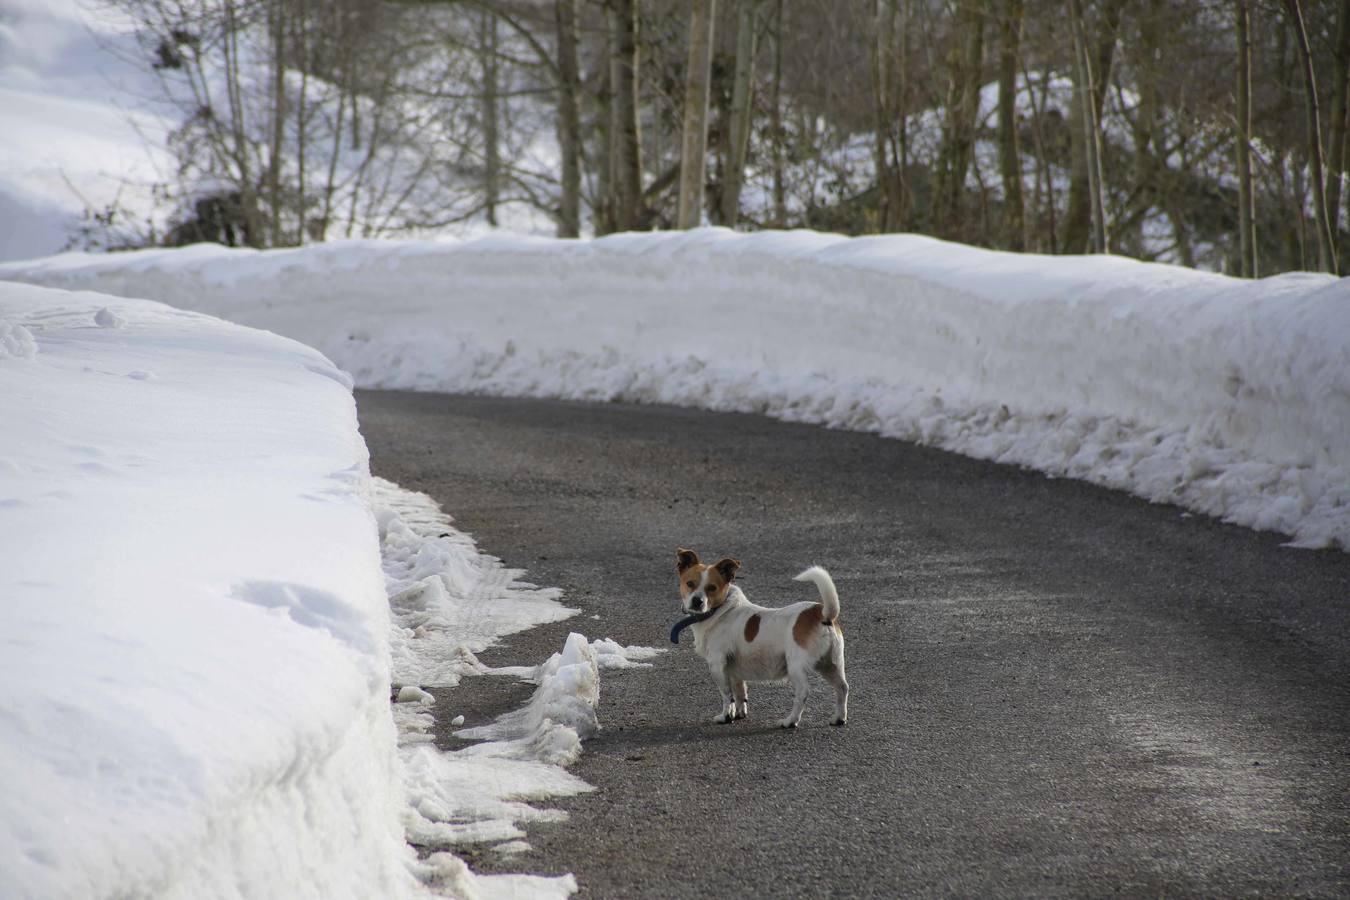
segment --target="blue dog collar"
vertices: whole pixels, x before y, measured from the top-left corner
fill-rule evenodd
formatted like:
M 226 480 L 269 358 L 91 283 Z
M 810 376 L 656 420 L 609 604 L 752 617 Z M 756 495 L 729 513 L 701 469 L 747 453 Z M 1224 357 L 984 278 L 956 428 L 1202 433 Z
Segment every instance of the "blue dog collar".
M 691 614 L 679 620 L 673 627 L 671 631 L 670 638 L 672 644 L 678 644 L 680 634 L 683 630 L 691 625 L 702 622 L 710 618 L 720 610 L 721 606 L 701 613 Z

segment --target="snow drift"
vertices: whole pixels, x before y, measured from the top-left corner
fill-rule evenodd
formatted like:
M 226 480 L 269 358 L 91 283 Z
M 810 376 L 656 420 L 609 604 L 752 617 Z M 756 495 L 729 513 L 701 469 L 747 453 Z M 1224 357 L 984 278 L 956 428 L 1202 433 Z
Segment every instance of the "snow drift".
M 0 779 L 0 867 L 7 897 L 406 896 L 418 888 L 401 825 L 403 803 L 389 701 L 388 611 L 374 521 L 366 503 L 367 461 L 346 376 L 315 351 L 290 340 L 154 303 L 0 283 L 0 336 L 7 351 L 0 354 L 0 611 Z
M 590 242 L 497 236 L 469 242 L 349 242 L 269 253 L 209 247 L 103 256 L 73 254 L 0 266 L 0 277 L 165 299 L 298 338 L 324 351 L 364 386 L 678 404 L 759 413 L 894 436 L 1130 491 L 1153 501 L 1174 503 L 1247 526 L 1290 533 L 1299 547 L 1350 546 L 1350 282 L 1307 273 L 1251 281 L 1114 257 L 1049 257 L 985 251 L 917 236 L 847 238 L 808 232 L 735 233 L 707 228 L 689 233 L 619 235 Z

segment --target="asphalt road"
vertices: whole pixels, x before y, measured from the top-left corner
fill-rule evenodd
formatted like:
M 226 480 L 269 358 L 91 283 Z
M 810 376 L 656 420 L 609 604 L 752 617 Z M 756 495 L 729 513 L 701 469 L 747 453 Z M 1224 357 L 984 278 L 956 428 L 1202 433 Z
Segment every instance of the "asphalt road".
M 751 599 L 770 606 L 815 596 L 790 578 L 810 562 L 828 566 L 840 589 L 851 693 L 849 726 L 829 728 L 830 696 L 818 682 L 797 732 L 775 727 L 791 702 L 786 686 L 753 687 L 748 722 L 714 726 L 719 696 L 688 641 L 648 669 L 605 673 L 598 733 L 574 771 L 600 790 L 559 803 L 571 820 L 529 829 L 533 851 L 503 859 L 485 848 L 468 855 L 479 870 L 574 872 L 587 897 L 788 897 L 1203 895 L 1350 895 L 1350 553 L 1284 550 L 1279 539 L 1085 485 L 883 439 L 741 416 L 662 408 L 367 392 L 357 396 L 375 473 L 435 496 L 485 550 L 565 591 L 582 616 L 511 638 L 487 660 L 536 661 L 559 649 L 568 630 L 662 647 L 677 613 L 674 551 L 679 545 L 744 561 L 740 582 Z M 484 717 L 522 702 L 528 688 L 484 677 L 457 689 L 456 708 L 472 702 Z

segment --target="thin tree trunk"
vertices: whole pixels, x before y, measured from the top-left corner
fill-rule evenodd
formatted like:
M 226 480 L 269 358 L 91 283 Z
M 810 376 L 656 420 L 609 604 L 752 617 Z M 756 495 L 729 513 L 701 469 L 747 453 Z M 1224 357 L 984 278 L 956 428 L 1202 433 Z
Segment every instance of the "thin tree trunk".
M 749 141 L 753 98 L 753 79 L 757 49 L 758 0 L 738 0 L 738 14 L 736 56 L 729 126 L 729 146 L 721 202 L 721 220 L 724 225 L 735 228 L 740 214 L 740 200 Z
M 488 224 L 495 227 L 497 223 L 497 209 L 499 198 L 500 159 L 498 111 L 498 36 L 496 15 L 484 9 L 480 14 L 479 52 L 483 91 L 481 101 L 481 114 L 484 148 L 483 188 L 484 192 L 484 212 Z
M 611 58 L 612 114 L 612 182 L 615 200 L 615 225 L 618 230 L 630 230 L 638 227 L 642 208 L 641 173 L 642 169 L 638 95 L 638 72 L 639 60 L 637 0 L 610 0 L 610 18 L 612 35 Z
M 578 26 L 575 0 L 555 0 L 558 54 L 558 118 L 557 127 L 561 161 L 561 191 L 557 230 L 558 237 L 574 238 L 580 235 L 580 149 L 581 143 L 579 101 L 581 86 L 577 54 Z
M 1347 128 L 1350 124 L 1350 0 L 1342 0 L 1339 6 L 1336 40 L 1333 56 L 1334 63 L 1331 108 L 1330 143 L 1328 165 L 1327 197 L 1328 217 L 1335 252 L 1340 242 L 1340 211 L 1346 162 Z M 1341 259 L 1340 270 L 1346 269 L 1350 259 Z
M 243 225 L 244 244 L 258 249 L 264 246 L 263 229 L 258 204 L 258 186 L 253 182 L 251 159 L 252 148 L 245 132 L 242 90 L 238 52 L 238 28 L 235 16 L 236 8 L 234 0 L 225 0 L 225 26 L 222 47 L 233 149 L 232 153 L 238 170 L 241 208 L 239 212 Z
M 601 30 L 601 58 L 604 62 L 600 67 L 597 80 L 595 125 L 600 132 L 598 141 L 599 155 L 596 166 L 598 185 L 595 215 L 597 233 L 604 234 L 618 230 L 615 213 L 616 208 L 613 159 L 616 154 L 616 133 L 613 110 L 614 106 L 614 90 L 612 76 L 612 29 L 608 25 Z
M 1004 199 L 1003 214 L 1003 244 L 1010 249 L 1021 252 L 1025 247 L 1025 229 L 1022 187 L 1022 166 L 1019 145 L 1016 82 L 1020 41 L 1023 23 L 1024 7 L 1023 0 L 1006 0 L 1001 18 L 998 130 L 998 140 Z
M 305 244 L 307 237 L 307 154 L 308 150 L 307 133 L 307 96 L 310 64 L 307 37 L 309 25 L 307 13 L 307 0 L 299 0 L 299 14 L 293 21 L 293 35 L 300 54 L 300 81 L 297 102 L 296 124 L 297 156 L 297 221 L 296 244 Z
M 781 100 L 782 62 L 783 58 L 782 43 L 785 11 L 784 0 L 777 0 L 771 109 L 772 149 L 772 170 L 773 224 L 778 228 L 786 228 L 786 210 L 784 176 L 783 131 Z
M 1235 0 L 1235 11 L 1237 38 L 1237 122 L 1238 132 L 1236 144 L 1239 187 L 1239 228 L 1240 274 L 1245 278 L 1257 277 L 1254 205 L 1252 178 L 1251 143 L 1252 130 L 1251 111 L 1251 49 L 1249 0 Z
M 874 0 L 871 68 L 874 120 L 874 145 L 873 149 L 877 203 L 875 227 L 878 234 L 891 230 L 894 214 L 891 207 L 892 193 L 890 186 L 893 180 L 890 163 L 889 136 L 892 126 L 893 51 L 896 14 L 896 0 Z
M 1088 152 L 1085 145 L 1086 133 L 1081 127 L 1070 127 L 1072 164 L 1068 202 L 1064 217 L 1062 251 L 1068 253 L 1082 253 L 1092 247 L 1092 201 L 1088 170 Z M 1095 76 L 1092 95 L 1094 118 L 1101 123 L 1116 47 L 1116 38 L 1126 0 L 1105 0 L 1101 5 L 1102 20 L 1095 51 L 1090 57 L 1095 64 L 1091 67 Z M 1077 106 L 1078 95 L 1075 91 L 1073 120 L 1081 120 L 1084 114 Z M 1072 22 L 1074 0 L 1070 0 L 1070 18 Z M 1088 47 L 1085 23 L 1083 44 Z M 1075 68 L 1080 54 L 1074 52 Z M 1081 17 L 1081 4 L 1078 8 Z
M 1314 69 L 1300 0 L 1283 0 L 1290 17 L 1302 62 L 1308 134 L 1308 147 L 1311 171 L 1311 188 L 1313 196 L 1319 270 L 1336 273 L 1337 267 L 1332 241 L 1325 184 L 1319 107 Z
M 1107 253 L 1108 238 L 1105 217 L 1103 174 L 1101 159 L 1101 137 L 1096 100 L 1096 82 L 1082 18 L 1081 0 L 1070 0 L 1070 15 L 1075 55 L 1077 105 L 1081 120 L 1085 164 L 1087 172 L 1091 220 L 1091 250 L 1095 253 Z
M 895 122 L 892 168 L 893 172 L 890 205 L 892 230 L 908 230 L 910 219 L 910 202 L 908 184 L 909 137 L 907 123 L 909 103 L 909 4 L 898 9 L 895 25 L 898 34 L 893 97 L 893 111 Z
M 268 201 L 270 208 L 270 245 L 279 247 L 285 243 L 282 234 L 282 204 L 280 180 L 286 113 L 285 73 L 286 69 L 286 23 L 284 0 L 271 0 L 269 12 L 270 37 L 272 54 L 272 86 L 269 161 L 267 176 Z
M 1042 74 L 1041 101 L 1037 102 L 1037 91 L 1024 61 L 1022 61 L 1022 72 L 1032 107 L 1032 132 L 1036 156 L 1036 210 L 1033 247 L 1039 252 L 1057 253 L 1056 200 L 1049 169 L 1048 154 L 1042 125 L 1046 103 L 1048 73 Z M 1040 219 L 1045 218 L 1048 240 L 1041 238 Z
M 690 24 L 690 44 L 682 132 L 681 174 L 677 226 L 680 230 L 696 227 L 700 224 L 705 190 L 705 175 L 708 115 L 715 0 L 692 0 Z

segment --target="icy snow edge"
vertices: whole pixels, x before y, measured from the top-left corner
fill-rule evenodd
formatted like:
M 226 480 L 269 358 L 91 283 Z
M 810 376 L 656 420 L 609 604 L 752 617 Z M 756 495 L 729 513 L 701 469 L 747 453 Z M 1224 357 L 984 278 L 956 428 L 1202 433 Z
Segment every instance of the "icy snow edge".
M 164 298 L 187 297 L 198 308 L 298 338 L 324 351 L 368 387 L 665 403 L 738 411 L 878 433 L 1129 491 L 1152 501 L 1173 503 L 1244 525 L 1291 534 L 1297 547 L 1350 546 L 1350 282 L 1306 273 L 1251 281 L 1113 257 L 1050 257 L 985 251 L 917 236 L 850 238 L 806 232 L 736 233 L 706 228 L 688 233 L 624 234 L 589 242 L 496 236 L 469 242 L 350 242 L 268 253 L 201 246 L 103 257 L 68 255 L 0 267 L 0 276 Z
M 477 875 L 449 850 L 466 843 L 489 843 L 501 854 L 529 850 L 525 825 L 565 820 L 565 813 L 532 804 L 593 789 L 563 768 L 579 758 L 582 740 L 598 731 L 599 669 L 639 667 L 660 651 L 570 634 L 563 649 L 538 666 L 487 667 L 476 658 L 500 636 L 566 618 L 578 611 L 558 604 L 559 590 L 522 582 L 523 573 L 480 551 L 431 498 L 374 476 L 370 493 L 380 531 L 386 587 L 390 600 L 399 745 L 408 805 L 403 817 L 408 839 L 424 851 L 415 869 L 425 883 L 463 897 L 563 898 L 578 889 L 574 876 Z M 454 709 L 454 686 L 465 676 L 500 675 L 522 677 L 538 686 L 528 704 L 491 722 L 456 731 L 456 736 L 484 741 L 456 751 L 441 751 L 433 745 L 434 710 Z M 452 715 L 451 724 L 463 724 L 465 714 Z

